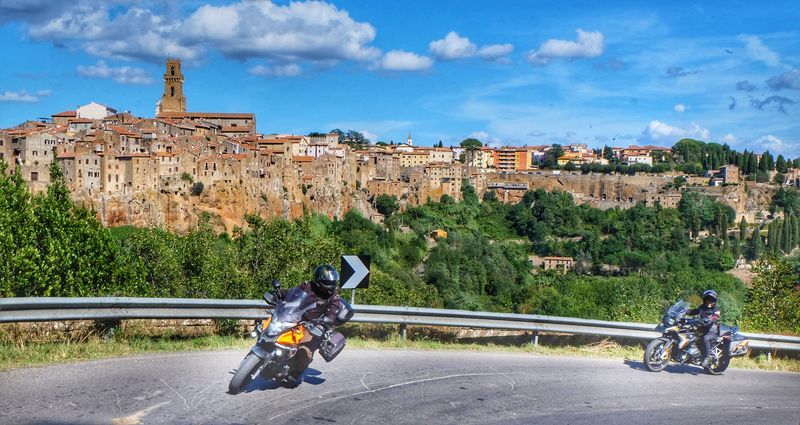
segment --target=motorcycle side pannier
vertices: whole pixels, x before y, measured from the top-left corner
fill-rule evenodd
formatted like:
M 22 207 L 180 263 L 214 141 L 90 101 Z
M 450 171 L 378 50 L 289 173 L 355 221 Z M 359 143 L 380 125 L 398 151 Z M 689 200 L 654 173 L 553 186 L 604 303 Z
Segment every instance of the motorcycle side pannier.
M 749 345 L 749 341 L 743 337 L 738 335 L 730 342 L 729 355 L 732 357 L 740 356 L 744 356 L 748 354 L 750 349 Z
M 345 339 L 344 335 L 338 332 L 333 332 L 330 337 L 321 344 L 319 350 L 320 354 L 326 362 L 330 362 L 332 360 L 344 349 L 345 345 Z

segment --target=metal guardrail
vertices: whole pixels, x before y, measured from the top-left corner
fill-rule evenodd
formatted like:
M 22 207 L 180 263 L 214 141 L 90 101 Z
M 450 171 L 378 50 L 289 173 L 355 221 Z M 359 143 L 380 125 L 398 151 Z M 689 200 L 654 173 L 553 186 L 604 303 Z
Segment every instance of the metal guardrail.
M 10 298 L 0 299 L 0 323 L 73 320 L 138 319 L 255 319 L 264 317 L 267 307 L 263 301 L 250 300 L 104 297 L 87 298 Z M 616 322 L 541 315 L 481 312 L 458 310 L 368 305 L 354 305 L 356 312 L 352 322 L 439 326 L 529 331 L 535 334 L 542 332 L 603 336 L 644 340 L 649 340 L 661 335 L 653 330 L 657 325 L 625 322 Z M 763 334 L 741 333 L 751 341 L 750 346 L 756 349 L 800 352 L 800 337 Z

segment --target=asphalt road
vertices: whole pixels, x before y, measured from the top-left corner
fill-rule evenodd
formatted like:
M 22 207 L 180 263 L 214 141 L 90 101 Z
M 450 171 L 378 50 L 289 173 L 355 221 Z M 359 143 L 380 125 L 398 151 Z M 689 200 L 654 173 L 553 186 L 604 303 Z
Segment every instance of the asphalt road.
M 720 376 L 709 376 L 696 368 L 673 366 L 660 373 L 644 372 L 640 362 L 582 358 L 542 357 L 523 354 L 437 351 L 433 352 L 346 350 L 330 364 L 317 357 L 301 385 L 294 389 L 277 388 L 265 379 L 254 382 L 245 393 L 233 396 L 226 393 L 231 374 L 246 352 L 236 351 L 182 353 L 95 361 L 0 372 L 0 424 L 252 424 L 259 423 L 334 424 L 490 424 L 675 424 L 692 423 L 715 424 L 800 424 L 800 374 L 731 370 Z

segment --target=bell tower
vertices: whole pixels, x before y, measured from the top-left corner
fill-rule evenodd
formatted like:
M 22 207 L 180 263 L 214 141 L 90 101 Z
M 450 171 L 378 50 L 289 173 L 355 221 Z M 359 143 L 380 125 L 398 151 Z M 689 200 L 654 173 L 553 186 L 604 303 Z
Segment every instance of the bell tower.
M 166 69 L 163 76 L 164 80 L 164 92 L 158 108 L 158 112 L 186 112 L 186 99 L 183 93 L 183 85 L 184 77 L 181 70 L 181 64 L 180 59 L 168 58 L 166 64 Z

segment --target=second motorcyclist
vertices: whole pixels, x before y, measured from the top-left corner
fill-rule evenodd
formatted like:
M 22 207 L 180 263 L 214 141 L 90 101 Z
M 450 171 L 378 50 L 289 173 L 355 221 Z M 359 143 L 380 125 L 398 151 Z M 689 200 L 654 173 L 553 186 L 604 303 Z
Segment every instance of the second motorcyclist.
M 717 294 L 715 290 L 710 289 L 703 292 L 703 304 L 696 308 L 688 311 L 686 314 L 692 316 L 696 316 L 697 330 L 698 336 L 702 336 L 702 342 L 701 346 L 704 357 L 702 364 L 703 367 L 708 367 L 711 363 L 711 342 L 719 336 L 719 324 L 720 312 L 717 306 Z

